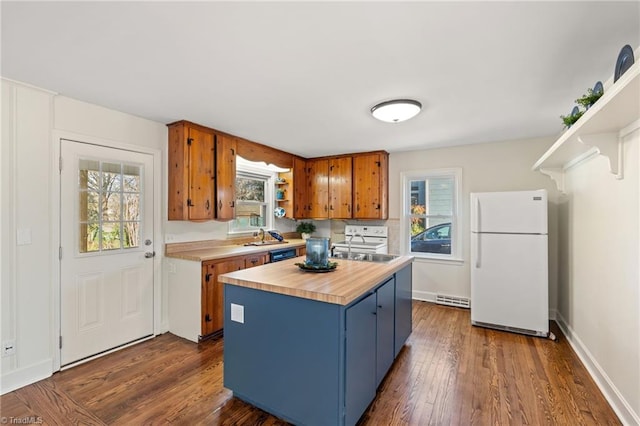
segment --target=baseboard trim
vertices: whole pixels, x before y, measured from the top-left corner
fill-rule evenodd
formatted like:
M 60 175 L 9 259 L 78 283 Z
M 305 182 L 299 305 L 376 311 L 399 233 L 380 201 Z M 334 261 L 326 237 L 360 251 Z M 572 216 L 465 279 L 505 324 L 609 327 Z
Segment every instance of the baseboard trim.
M 640 425 L 640 416 L 634 412 L 632 408 L 619 391 L 579 337 L 568 324 L 560 312 L 556 311 L 556 321 L 571 346 L 609 403 L 616 414 L 624 425 Z
M 412 295 L 413 300 L 417 300 L 435 303 L 437 294 L 435 293 L 423 291 L 415 290 L 413 290 Z
M 4 395 L 4 394 L 49 377 L 53 374 L 53 360 L 50 358 L 26 367 L 11 371 L 6 374 L 2 374 L 0 381 L 0 394 Z

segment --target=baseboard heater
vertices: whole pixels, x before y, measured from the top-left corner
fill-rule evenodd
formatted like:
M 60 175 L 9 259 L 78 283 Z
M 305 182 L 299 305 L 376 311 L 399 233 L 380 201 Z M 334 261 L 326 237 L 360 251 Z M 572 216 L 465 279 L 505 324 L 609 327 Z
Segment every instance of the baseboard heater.
M 437 294 L 436 297 L 436 303 L 438 304 L 457 307 L 465 308 L 470 309 L 470 300 L 466 298 L 451 296 Z

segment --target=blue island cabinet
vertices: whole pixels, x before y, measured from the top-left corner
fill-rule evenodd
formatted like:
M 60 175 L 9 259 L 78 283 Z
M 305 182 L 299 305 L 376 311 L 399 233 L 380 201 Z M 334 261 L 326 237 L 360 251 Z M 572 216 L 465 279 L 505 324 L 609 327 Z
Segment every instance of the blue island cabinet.
M 375 397 L 377 387 L 391 366 L 397 353 L 399 342 L 395 324 L 403 324 L 402 336 L 406 335 L 406 318 L 408 313 L 410 333 L 410 312 L 403 311 L 412 304 L 399 303 L 397 290 L 408 283 L 396 287 L 396 278 L 399 274 L 410 280 L 411 264 L 383 281 L 368 292 L 347 305 L 328 303 L 225 283 L 224 386 L 233 391 L 234 396 L 296 425 L 354 425 Z

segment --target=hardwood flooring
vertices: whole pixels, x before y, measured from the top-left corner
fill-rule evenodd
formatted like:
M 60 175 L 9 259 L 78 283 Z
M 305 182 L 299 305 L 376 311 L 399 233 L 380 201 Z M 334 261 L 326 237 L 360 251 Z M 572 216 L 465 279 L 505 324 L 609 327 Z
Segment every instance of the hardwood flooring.
M 360 425 L 615 425 L 620 422 L 554 323 L 551 328 L 558 337 L 558 342 L 470 326 L 469 310 L 414 301 L 413 315 L 414 331 L 379 389 L 377 397 L 360 421 Z M 217 425 L 286 425 L 286 423 L 233 397 L 222 385 L 223 367 L 223 340 L 209 341 L 197 345 L 167 333 L 159 337 L 56 374 L 51 377 L 0 397 L 0 412 L 6 423 L 28 420 L 54 425 L 85 424 L 91 425 L 194 424 Z

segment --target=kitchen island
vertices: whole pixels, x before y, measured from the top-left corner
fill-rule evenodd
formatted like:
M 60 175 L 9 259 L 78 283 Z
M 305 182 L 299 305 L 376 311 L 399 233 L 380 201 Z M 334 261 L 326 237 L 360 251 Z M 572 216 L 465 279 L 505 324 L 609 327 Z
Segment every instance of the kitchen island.
M 305 261 L 303 257 L 220 275 L 219 280 L 224 283 L 224 386 L 232 390 L 235 396 L 283 419 L 298 425 L 354 425 L 375 397 L 376 390 L 411 332 L 411 268 L 413 257 L 403 256 L 386 263 L 340 260 L 335 271 L 319 273 L 301 271 L 294 263 Z

